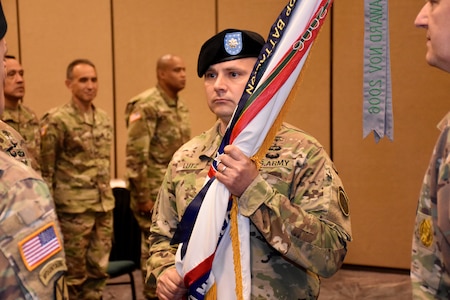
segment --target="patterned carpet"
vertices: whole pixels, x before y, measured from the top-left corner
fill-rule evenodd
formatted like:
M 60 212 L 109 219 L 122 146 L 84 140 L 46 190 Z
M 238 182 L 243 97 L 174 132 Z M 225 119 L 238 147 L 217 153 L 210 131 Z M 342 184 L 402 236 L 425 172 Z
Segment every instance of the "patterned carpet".
M 355 266 L 345 266 L 341 270 L 336 273 L 332 278 L 322 278 L 321 292 L 318 300 L 374 300 L 378 299 L 389 300 L 411 300 L 411 292 L 410 279 L 408 270 L 397 270 L 374 268 L 370 268 Z M 129 285 L 108 285 L 105 290 L 103 299 L 106 300 L 118 299 L 123 300 L 131 299 L 131 291 Z M 142 284 L 140 271 L 135 271 L 134 276 L 136 287 L 137 300 L 145 300 L 141 292 Z M 117 278 L 111 281 L 118 281 L 129 278 L 126 276 Z

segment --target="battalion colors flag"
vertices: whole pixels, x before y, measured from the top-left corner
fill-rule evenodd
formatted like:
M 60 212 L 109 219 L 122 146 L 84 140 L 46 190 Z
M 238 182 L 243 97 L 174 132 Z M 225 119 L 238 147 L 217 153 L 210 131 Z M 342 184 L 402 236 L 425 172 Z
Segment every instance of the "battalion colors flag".
M 251 285 L 249 219 L 239 214 L 233 218 L 233 208 L 236 204 L 226 187 L 215 179 L 216 168 L 224 147 L 229 144 L 237 145 L 248 157 L 256 156 L 266 138 L 272 142 L 273 138 L 271 129 L 277 122 L 284 105 L 299 76 L 312 45 L 331 7 L 332 0 L 306 0 L 300 1 L 290 0 L 272 26 L 265 44 L 262 49 L 240 101 L 230 122 L 218 151 L 216 160 L 212 165 L 204 187 L 188 206 L 172 240 L 172 244 L 179 244 L 176 256 L 176 267 L 189 291 L 188 299 L 250 299 Z M 262 148 L 263 153 L 267 150 Z

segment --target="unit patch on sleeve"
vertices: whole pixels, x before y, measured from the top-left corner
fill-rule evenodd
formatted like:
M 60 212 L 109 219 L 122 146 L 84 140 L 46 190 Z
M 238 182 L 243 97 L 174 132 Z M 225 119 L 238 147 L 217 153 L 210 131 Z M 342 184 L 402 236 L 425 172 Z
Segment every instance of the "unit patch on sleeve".
M 349 203 L 347 195 L 346 196 L 345 192 L 342 187 L 339 187 L 339 205 L 341 210 L 344 215 L 348 217 L 349 215 Z
M 55 223 L 52 222 L 40 228 L 39 228 L 34 232 L 18 243 L 20 254 L 25 265 L 28 270 L 31 271 L 35 269 L 49 258 L 62 249 L 61 241 L 55 229 Z

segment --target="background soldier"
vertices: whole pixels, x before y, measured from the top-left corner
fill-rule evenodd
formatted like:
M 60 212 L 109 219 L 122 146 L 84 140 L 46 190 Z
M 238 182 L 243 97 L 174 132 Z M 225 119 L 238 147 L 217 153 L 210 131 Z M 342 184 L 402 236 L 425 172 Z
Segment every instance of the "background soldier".
M 92 103 L 97 94 L 98 86 L 96 69 L 93 63 L 85 59 L 77 59 L 70 63 L 67 69 L 66 86 L 73 94 L 70 102 L 45 114 L 42 120 L 41 133 L 42 175 L 52 191 L 64 239 L 68 271 L 67 282 L 71 299 L 100 299 L 108 277 L 107 270 L 112 241 L 114 199 L 110 185 L 110 154 L 113 130 L 108 115 Z
M 131 192 L 131 207 L 142 231 L 141 244 L 141 267 L 144 280 L 146 276 L 146 264 L 149 249 L 148 240 L 151 223 L 151 212 L 168 164 L 174 152 L 190 138 L 190 123 L 188 117 L 188 110 L 183 100 L 179 98 L 178 93 L 185 87 L 186 79 L 185 65 L 180 57 L 168 54 L 158 59 L 156 71 L 157 79 L 157 85 L 132 98 L 128 103 L 126 110 L 126 122 L 128 129 L 128 137 L 126 149 L 127 158 L 126 162 L 129 185 Z M 154 288 L 144 285 L 144 294 L 147 299 L 156 299 Z
M 25 94 L 25 89 L 24 70 L 18 60 L 13 56 L 7 55 L 5 60 L 6 74 L 4 91 L 5 99 L 5 109 L 2 115 L 2 120 L 19 132 L 19 133 L 25 140 L 27 149 L 32 157 L 31 165 L 36 171 L 40 172 L 40 142 L 39 121 L 35 113 L 28 107 L 23 104 L 23 98 Z

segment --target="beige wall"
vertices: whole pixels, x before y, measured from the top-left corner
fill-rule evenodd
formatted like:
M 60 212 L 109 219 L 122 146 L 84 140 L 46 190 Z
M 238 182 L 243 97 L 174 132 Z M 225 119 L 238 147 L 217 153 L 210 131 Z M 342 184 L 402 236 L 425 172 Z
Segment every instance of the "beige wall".
M 424 174 L 438 133 L 435 126 L 448 110 L 448 75 L 427 66 L 424 59 L 425 51 L 425 31 L 414 28 L 413 21 L 424 1 L 389 1 L 392 80 L 394 120 L 394 141 L 384 140 L 376 145 L 372 135 L 362 140 L 363 14 L 363 1 L 336 1 L 334 13 L 333 98 L 333 158 L 339 170 L 351 201 L 352 227 L 355 241 L 350 244 L 347 263 L 400 268 L 409 268 L 413 225 L 418 196 Z
M 395 142 L 383 140 L 377 145 L 371 136 L 362 140 L 362 78 L 363 12 L 362 1 L 336 1 L 332 19 L 328 18 L 307 63 L 298 95 L 286 118 L 291 123 L 313 134 L 331 154 L 342 177 L 351 202 L 354 241 L 350 245 L 346 263 L 401 268 L 409 268 L 410 246 L 415 209 L 422 178 L 437 134 L 435 125 L 448 109 L 446 100 L 448 76 L 442 72 L 429 68 L 424 61 L 424 32 L 413 28 L 413 19 L 423 1 L 391 0 L 390 10 L 391 26 L 391 49 L 395 130 Z M 97 66 L 100 88 L 96 104 L 108 112 L 115 124 L 115 146 L 113 150 L 113 175 L 123 178 L 125 171 L 125 150 L 126 134 L 124 115 L 126 102 L 133 96 L 155 84 L 155 60 L 162 55 L 169 52 L 182 56 L 186 62 L 188 82 L 181 95 L 187 102 L 191 111 L 193 133 L 197 134 L 211 126 L 215 119 L 206 107 L 202 82 L 196 75 L 197 56 L 201 44 L 217 31 L 230 27 L 252 29 L 266 36 L 271 25 L 287 1 L 283 0 L 233 0 L 159 1 L 137 0 L 130 1 L 94 0 L 2 0 L 9 25 L 7 37 L 9 52 L 18 56 L 25 68 L 27 89 L 25 102 L 41 116 L 48 110 L 69 100 L 70 95 L 64 84 L 66 66 L 72 59 L 80 57 L 90 58 Z

